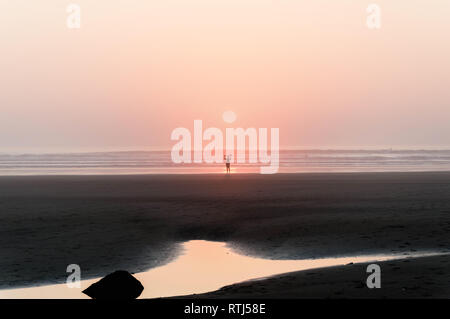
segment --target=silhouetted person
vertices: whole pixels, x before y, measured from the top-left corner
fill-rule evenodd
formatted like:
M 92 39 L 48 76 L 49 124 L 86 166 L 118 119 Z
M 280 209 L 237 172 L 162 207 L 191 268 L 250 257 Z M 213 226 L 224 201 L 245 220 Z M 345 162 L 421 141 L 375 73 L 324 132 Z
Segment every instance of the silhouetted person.
M 224 159 L 226 162 L 226 171 L 227 175 L 229 173 L 231 173 L 231 167 L 230 169 L 231 163 L 231 155 L 224 155 Z

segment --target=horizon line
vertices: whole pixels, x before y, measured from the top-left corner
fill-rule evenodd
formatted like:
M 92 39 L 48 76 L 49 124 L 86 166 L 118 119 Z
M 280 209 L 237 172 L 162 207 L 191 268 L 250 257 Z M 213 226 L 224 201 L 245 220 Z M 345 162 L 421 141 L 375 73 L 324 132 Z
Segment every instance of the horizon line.
M 450 151 L 450 146 L 445 147 L 433 146 L 416 146 L 418 147 L 410 146 L 396 147 L 310 147 L 280 147 L 278 151 L 293 151 L 316 152 L 331 152 L 336 151 L 346 152 L 344 151 L 353 152 L 378 152 L 382 151 L 386 152 L 415 151 Z M 122 149 L 118 148 L 105 149 L 101 150 L 88 149 L 80 150 L 45 150 L 41 151 L 35 150 L 6 150 L 4 151 L 0 149 L 0 155 L 45 155 L 60 154 L 58 155 L 67 154 L 84 154 L 107 153 L 136 153 L 143 152 L 141 153 L 150 152 L 171 152 L 171 148 L 151 148 L 153 149 L 140 148 Z M 253 150 L 243 149 L 247 152 L 250 151 L 257 152 L 259 149 L 251 149 Z M 266 151 L 271 152 L 270 148 Z M 235 149 L 236 152 L 239 149 Z

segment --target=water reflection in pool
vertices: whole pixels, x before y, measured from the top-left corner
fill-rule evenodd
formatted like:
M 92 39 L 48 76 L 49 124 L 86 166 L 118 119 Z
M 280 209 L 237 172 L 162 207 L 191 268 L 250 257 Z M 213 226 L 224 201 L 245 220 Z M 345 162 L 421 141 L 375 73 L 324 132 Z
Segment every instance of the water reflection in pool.
M 246 256 L 235 253 L 224 243 L 199 240 L 192 240 L 182 244 L 183 252 L 177 259 L 170 263 L 135 275 L 145 288 L 140 298 L 150 298 L 200 293 L 216 290 L 226 285 L 257 278 L 265 277 L 286 272 L 339 265 L 343 265 L 351 262 L 356 263 L 360 262 L 379 261 L 416 256 L 432 255 L 434 253 L 424 254 L 418 254 L 406 256 L 402 255 L 377 255 L 350 257 L 301 260 L 271 260 Z M 48 298 L 88 298 L 81 291 L 100 279 L 96 279 L 81 281 L 81 288 L 69 288 L 64 284 L 52 285 L 18 289 L 0 290 L 0 298 L 33 298 L 37 299 Z

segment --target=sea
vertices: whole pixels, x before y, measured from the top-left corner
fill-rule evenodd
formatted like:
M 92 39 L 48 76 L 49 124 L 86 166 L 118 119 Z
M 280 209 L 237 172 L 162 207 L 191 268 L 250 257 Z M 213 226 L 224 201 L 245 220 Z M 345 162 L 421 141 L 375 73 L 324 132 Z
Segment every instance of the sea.
M 203 163 L 177 164 L 172 161 L 171 150 L 159 150 L 157 151 L 128 151 L 106 152 L 54 153 L 0 153 L 0 175 L 95 175 L 100 174 L 107 175 L 130 174 L 222 174 L 226 172 L 224 163 Z M 395 150 L 391 149 L 369 150 L 313 150 L 280 150 L 279 155 L 279 173 L 336 172 L 406 172 L 429 171 L 450 171 L 450 150 Z M 262 163 L 248 163 L 248 152 L 246 163 L 231 163 L 231 173 L 260 173 L 260 167 L 270 165 Z

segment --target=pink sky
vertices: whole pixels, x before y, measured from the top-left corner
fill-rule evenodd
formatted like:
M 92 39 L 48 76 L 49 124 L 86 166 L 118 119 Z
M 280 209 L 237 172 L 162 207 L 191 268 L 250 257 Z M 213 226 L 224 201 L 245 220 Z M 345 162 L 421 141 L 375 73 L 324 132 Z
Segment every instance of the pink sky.
M 450 0 L 412 1 L 375 1 L 382 8 L 382 26 L 379 31 L 366 28 L 366 7 L 373 1 L 299 0 L 175 0 L 153 1 L 73 0 L 81 6 L 81 29 L 73 30 L 66 28 L 66 1 L 0 0 L 0 151 L 97 150 L 171 148 L 170 132 L 180 126 L 192 128 L 194 119 L 202 119 L 205 126 L 225 127 L 222 117 L 223 111 L 232 110 L 238 115 L 234 127 L 279 127 L 281 146 L 310 148 L 450 147 L 450 40 Z

